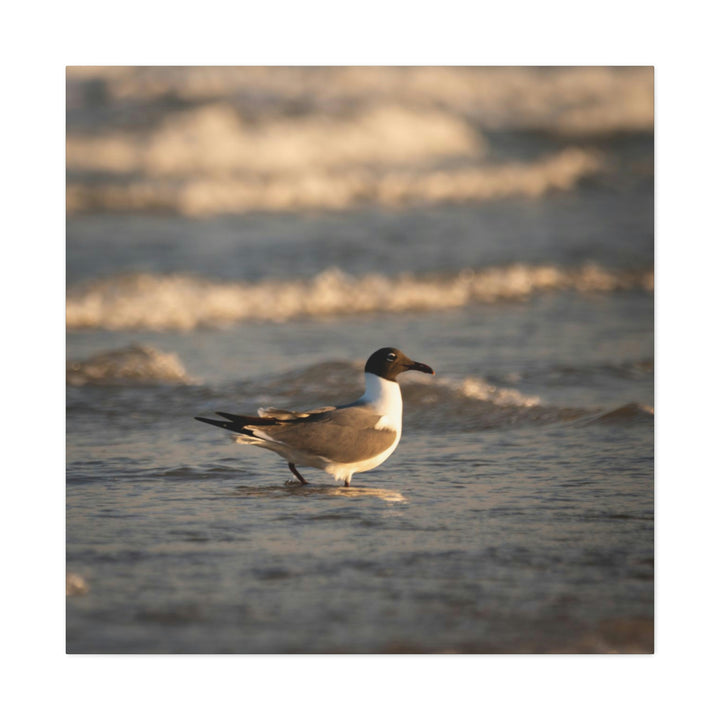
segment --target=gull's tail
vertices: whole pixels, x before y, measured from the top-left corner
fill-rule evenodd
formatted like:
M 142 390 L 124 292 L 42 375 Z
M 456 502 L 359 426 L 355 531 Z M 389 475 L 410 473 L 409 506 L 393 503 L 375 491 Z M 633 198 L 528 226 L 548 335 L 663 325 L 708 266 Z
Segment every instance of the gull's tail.
M 252 430 L 253 427 L 273 425 L 277 424 L 277 420 L 273 418 L 267 418 L 255 416 L 248 416 L 238 415 L 222 412 L 215 412 L 227 420 L 219 420 L 201 417 L 195 417 L 196 420 L 238 433 L 251 436 L 253 435 Z

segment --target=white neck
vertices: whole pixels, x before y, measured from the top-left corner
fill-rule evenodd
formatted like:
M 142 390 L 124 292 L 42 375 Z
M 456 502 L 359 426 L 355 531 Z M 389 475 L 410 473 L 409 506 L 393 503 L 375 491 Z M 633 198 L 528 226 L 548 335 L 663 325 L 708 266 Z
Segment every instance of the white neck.
M 398 383 L 380 377 L 372 373 L 365 373 L 365 392 L 358 402 L 370 405 L 385 419 L 384 425 L 399 430 L 402 425 L 402 413 L 403 407 L 401 391 Z

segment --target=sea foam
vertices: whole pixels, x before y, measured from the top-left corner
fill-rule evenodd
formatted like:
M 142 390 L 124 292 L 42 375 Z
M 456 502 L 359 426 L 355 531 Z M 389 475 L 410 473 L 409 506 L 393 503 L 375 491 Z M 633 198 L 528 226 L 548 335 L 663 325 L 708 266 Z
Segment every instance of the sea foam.
M 106 278 L 71 288 L 67 298 L 66 319 L 68 329 L 118 329 L 187 330 L 200 326 L 216 326 L 248 321 L 283 322 L 299 317 L 319 317 L 379 312 L 388 313 L 435 311 L 464 307 L 470 304 L 525 300 L 534 294 L 553 291 L 573 291 L 587 293 L 604 293 L 637 288 L 651 292 L 653 285 L 653 270 L 614 270 L 591 264 L 569 269 L 548 265 L 517 264 L 480 270 L 466 269 L 448 276 L 426 276 L 410 274 L 395 276 L 376 274 L 353 276 L 333 267 L 309 279 L 265 280 L 254 282 L 222 282 L 185 275 L 134 274 Z

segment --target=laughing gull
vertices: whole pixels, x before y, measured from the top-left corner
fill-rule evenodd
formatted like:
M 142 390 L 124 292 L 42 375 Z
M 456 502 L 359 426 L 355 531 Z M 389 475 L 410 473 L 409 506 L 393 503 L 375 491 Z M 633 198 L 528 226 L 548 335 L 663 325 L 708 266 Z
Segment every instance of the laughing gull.
M 336 407 L 326 407 L 300 412 L 270 408 L 260 408 L 256 417 L 217 412 L 224 420 L 195 417 L 200 421 L 238 433 L 236 440 L 241 443 L 259 446 L 281 455 L 288 463 L 289 468 L 301 485 L 309 484 L 295 466 L 312 467 L 324 470 L 349 487 L 353 474 L 367 471 L 383 463 L 394 451 L 400 440 L 402 428 L 402 395 L 396 379 L 400 373 L 411 370 L 434 374 L 433 370 L 425 364 L 412 361 L 397 348 L 385 347 L 372 354 L 365 365 L 365 393 L 353 403 Z

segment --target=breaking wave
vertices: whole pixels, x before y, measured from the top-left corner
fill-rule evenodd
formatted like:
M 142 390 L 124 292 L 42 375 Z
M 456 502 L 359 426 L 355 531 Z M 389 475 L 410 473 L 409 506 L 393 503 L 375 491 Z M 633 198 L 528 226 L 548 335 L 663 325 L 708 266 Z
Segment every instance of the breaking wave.
M 600 413 L 589 421 L 594 424 L 618 424 L 634 422 L 639 420 L 652 422 L 654 419 L 654 408 L 647 405 L 631 402 L 612 410 Z
M 173 113 L 149 131 L 116 131 L 98 135 L 70 134 L 67 143 L 68 165 L 74 170 L 114 173 L 140 173 L 153 177 L 184 177 L 191 174 L 215 175 L 233 172 L 275 174 L 298 173 L 306 168 L 325 169 L 375 165 L 404 166 L 430 162 L 438 158 L 467 157 L 476 158 L 482 155 L 483 139 L 461 119 L 439 110 L 419 111 L 394 105 L 373 106 L 351 116 L 314 115 L 302 117 L 274 117 L 261 124 L 248 122 L 228 103 L 216 103 Z
M 428 427 L 436 431 L 471 432 L 524 425 L 544 425 L 558 422 L 579 421 L 589 423 L 631 423 L 652 420 L 652 409 L 634 403 L 615 409 L 564 407 L 547 404 L 540 396 L 526 393 L 509 384 L 492 382 L 482 376 L 446 377 L 440 372 L 434 377 L 411 373 L 401 377 L 405 413 L 409 427 Z M 262 405 L 271 404 L 297 411 L 302 411 L 330 403 L 338 405 L 350 402 L 362 394 L 363 362 L 326 361 L 292 371 L 254 378 L 234 384 L 232 388 L 220 387 L 210 389 L 213 397 L 206 397 L 200 410 L 212 413 L 217 409 L 252 414 Z M 228 406 L 228 397 L 238 398 L 240 405 Z
M 517 197 L 536 198 L 552 191 L 573 189 L 584 178 L 597 174 L 604 164 L 597 152 L 576 148 L 568 148 L 532 161 L 482 165 L 477 167 L 388 169 L 351 166 L 341 170 L 308 166 L 296 172 L 271 174 L 195 175 L 182 179 L 144 178 L 129 180 L 97 179 L 69 182 L 67 188 L 67 208 L 69 213 L 106 211 L 129 212 L 160 211 L 177 213 L 191 217 L 252 212 L 281 212 L 315 210 L 342 210 L 368 205 L 392 208 L 491 201 Z
M 653 271 L 612 270 L 591 264 L 575 268 L 563 268 L 551 265 L 517 265 L 479 270 L 466 269 L 449 276 L 421 276 L 409 274 L 392 277 L 379 274 L 352 276 L 333 268 L 309 279 L 265 280 L 254 283 L 216 281 L 185 275 L 134 274 L 106 278 L 77 286 L 69 291 L 66 306 L 67 329 L 111 329 L 189 330 L 199 326 L 215 326 L 249 321 L 282 322 L 299 317 L 319 317 L 380 312 L 395 313 L 446 310 L 474 304 L 524 300 L 537 293 L 553 291 L 603 293 L 639 288 L 648 291 L 653 289 Z
M 461 378 L 437 378 L 411 377 L 403 381 L 403 395 L 405 402 L 405 412 L 411 424 L 461 432 L 495 429 L 519 425 L 545 424 L 575 420 L 595 411 L 579 408 L 566 408 L 543 404 L 540 396 L 527 394 L 513 387 L 497 385 L 477 375 Z M 442 418 L 438 417 L 438 408 L 442 408 Z
M 176 354 L 163 352 L 149 346 L 133 345 L 123 348 L 99 353 L 86 360 L 69 363 L 66 370 L 66 383 L 73 386 L 90 385 L 125 385 L 166 383 L 171 384 L 187 384 L 192 382 Z
M 133 345 L 99 353 L 87 359 L 68 364 L 67 384 L 74 387 L 93 386 L 110 386 L 120 388 L 113 401 L 113 412 L 126 413 L 138 412 L 138 393 L 124 394 L 121 390 L 138 386 L 176 386 L 159 401 L 152 392 L 142 406 L 142 414 L 148 420 L 156 414 L 163 418 L 170 414 L 188 415 L 190 406 L 195 412 L 211 413 L 217 410 L 254 414 L 261 407 L 269 404 L 295 411 L 303 411 L 323 405 L 340 405 L 354 400 L 363 393 L 363 363 L 343 360 L 326 361 L 293 370 L 215 385 L 189 377 L 178 357 L 149 346 Z M 402 376 L 401 382 L 408 425 L 447 431 L 470 432 L 526 425 L 543 425 L 560 422 L 576 421 L 586 424 L 634 424 L 654 421 L 653 408 L 633 402 L 616 408 L 580 407 L 562 407 L 548 404 L 540 396 L 521 391 L 508 382 L 495 382 L 478 375 L 460 377 L 444 376 L 441 371 L 434 377 L 412 373 Z M 89 401 L 94 413 L 97 405 L 94 395 Z M 83 405 L 82 397 L 75 395 L 75 405 Z

